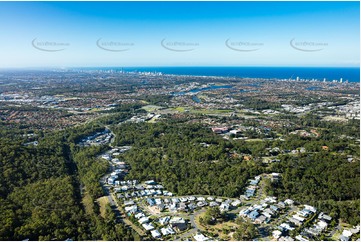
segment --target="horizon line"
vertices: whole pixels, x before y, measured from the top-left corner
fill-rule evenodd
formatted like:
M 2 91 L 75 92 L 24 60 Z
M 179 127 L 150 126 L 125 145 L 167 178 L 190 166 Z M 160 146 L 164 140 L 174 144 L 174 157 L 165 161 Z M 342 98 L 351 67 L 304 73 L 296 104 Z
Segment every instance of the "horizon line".
M 35 70 L 39 70 L 44 69 L 44 70 L 53 69 L 82 69 L 97 68 L 356 68 L 360 69 L 360 66 L 268 66 L 264 65 L 246 66 L 238 66 L 230 65 L 225 66 L 219 65 L 220 66 L 214 65 L 206 65 L 188 66 L 184 65 L 164 66 L 160 65 L 158 66 L 85 66 L 61 67 L 57 66 L 51 67 L 0 67 L 0 70 L 14 69 L 19 70 L 24 69 L 31 70 L 31 69 Z

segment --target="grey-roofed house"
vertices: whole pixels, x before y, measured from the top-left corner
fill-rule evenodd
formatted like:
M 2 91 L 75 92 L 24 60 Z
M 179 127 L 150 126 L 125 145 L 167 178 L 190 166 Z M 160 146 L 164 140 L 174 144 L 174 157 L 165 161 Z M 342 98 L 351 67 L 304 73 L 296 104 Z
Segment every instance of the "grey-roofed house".
M 166 216 L 166 217 L 159 218 L 158 220 L 161 225 L 166 225 L 169 221 L 170 220 L 170 216 Z
M 259 213 L 255 210 L 254 210 L 247 215 L 250 219 L 255 220 L 259 215 Z
M 262 215 L 261 215 L 255 219 L 255 222 L 259 224 L 263 223 L 264 221 L 265 223 L 266 218 L 267 220 L 266 216 Z
M 152 198 L 147 198 L 147 202 L 149 205 L 150 206 L 154 206 L 155 204 L 155 200 Z

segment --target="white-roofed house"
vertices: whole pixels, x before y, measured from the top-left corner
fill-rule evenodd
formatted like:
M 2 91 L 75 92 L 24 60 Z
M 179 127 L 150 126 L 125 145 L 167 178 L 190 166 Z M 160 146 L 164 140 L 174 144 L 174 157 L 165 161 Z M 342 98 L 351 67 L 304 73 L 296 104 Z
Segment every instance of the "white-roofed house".
M 278 239 L 282 234 L 282 232 L 278 230 L 274 230 L 272 233 L 273 238 Z
M 170 220 L 170 216 L 166 216 L 166 217 L 159 218 L 158 220 L 161 225 L 166 225 L 169 221 Z
M 287 199 L 283 202 L 288 205 L 293 205 L 294 203 L 294 201 L 290 199 Z
M 148 223 L 149 222 L 149 218 L 147 217 L 142 217 L 137 221 L 141 224 Z
M 158 230 L 152 230 L 151 233 L 153 238 L 160 238 L 161 236 L 161 235 Z
M 145 230 L 149 231 L 154 229 L 154 227 L 152 223 L 146 223 L 141 225 L 143 226 Z
M 238 200 L 234 200 L 231 204 L 232 206 L 236 207 L 240 205 L 241 203 L 241 201 L 237 199 Z
M 208 241 L 209 239 L 209 238 L 200 233 L 197 233 L 193 238 L 197 241 Z
M 224 202 L 219 206 L 220 212 L 225 212 L 229 211 L 229 204 L 228 203 L 224 203 Z
M 175 234 L 175 232 L 169 225 L 168 227 L 162 228 L 161 229 L 161 233 L 165 236 L 171 234 Z

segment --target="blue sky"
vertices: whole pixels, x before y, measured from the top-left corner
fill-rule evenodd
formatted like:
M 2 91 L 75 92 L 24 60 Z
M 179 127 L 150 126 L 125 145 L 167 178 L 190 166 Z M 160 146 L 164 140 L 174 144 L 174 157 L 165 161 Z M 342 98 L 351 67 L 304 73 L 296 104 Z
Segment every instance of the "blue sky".
M 79 67 L 110 66 L 348 66 L 359 66 L 360 40 L 360 2 L 0 2 L 0 68 L 17 67 Z

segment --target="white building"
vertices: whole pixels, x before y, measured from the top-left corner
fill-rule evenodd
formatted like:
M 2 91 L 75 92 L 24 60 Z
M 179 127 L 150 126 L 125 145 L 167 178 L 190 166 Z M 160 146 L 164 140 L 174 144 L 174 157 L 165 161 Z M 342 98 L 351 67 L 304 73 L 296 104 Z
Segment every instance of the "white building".
M 158 230 L 152 230 L 151 233 L 153 238 L 160 238 L 161 236 L 161 235 Z
M 197 233 L 194 237 L 195 240 L 198 241 L 208 241 L 209 239 L 209 238 L 200 233 Z
M 175 232 L 169 225 L 168 227 L 162 228 L 161 229 L 161 233 L 165 236 L 171 234 L 175 234 Z

